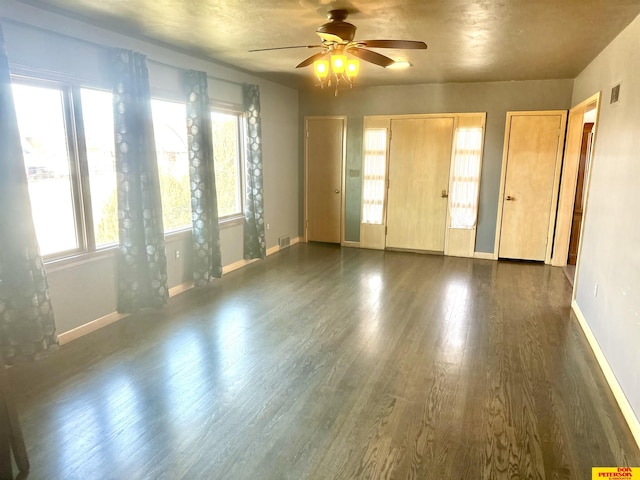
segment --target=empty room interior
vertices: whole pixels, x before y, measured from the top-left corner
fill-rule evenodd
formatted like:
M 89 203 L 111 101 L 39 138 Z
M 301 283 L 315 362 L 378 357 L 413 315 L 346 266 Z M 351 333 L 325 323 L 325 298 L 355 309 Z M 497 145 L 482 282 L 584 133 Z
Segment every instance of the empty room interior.
M 0 347 L 5 365 L 0 376 L 0 478 L 59 479 L 586 479 L 603 471 L 640 475 L 640 229 L 635 209 L 640 203 L 640 0 L 491 1 L 300 1 L 2 0 L 0 11 Z

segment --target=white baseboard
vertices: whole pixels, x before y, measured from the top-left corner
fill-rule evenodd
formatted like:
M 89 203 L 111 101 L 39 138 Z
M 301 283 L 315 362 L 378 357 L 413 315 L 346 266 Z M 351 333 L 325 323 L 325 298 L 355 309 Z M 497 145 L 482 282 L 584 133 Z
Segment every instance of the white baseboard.
M 234 271 L 254 262 L 258 261 L 259 259 L 242 259 L 226 266 L 223 266 L 222 271 L 223 276 Z
M 182 293 L 194 287 L 194 283 L 191 281 L 189 281 L 171 288 L 169 290 L 169 297 L 173 297 Z
M 128 314 L 123 314 L 116 312 L 114 312 L 65 332 L 58 334 L 58 340 L 60 345 L 63 345 L 99 329 L 108 325 L 116 322 L 130 315 Z
M 124 314 L 116 312 L 113 312 L 102 317 L 79 326 L 71 330 L 58 334 L 58 340 L 60 345 L 63 345 L 99 329 L 129 316 L 129 314 Z M 173 297 L 194 287 L 193 282 L 186 282 L 169 289 L 169 297 Z
M 279 245 L 276 245 L 266 250 L 266 256 L 269 256 L 280 251 L 280 249 Z
M 474 252 L 473 257 L 473 258 L 480 259 L 493 260 L 497 260 L 497 259 L 494 253 L 480 252 Z
M 345 241 L 341 243 L 341 246 L 351 248 L 360 248 L 360 242 L 349 241 Z
M 280 250 L 279 244 L 274 246 L 266 250 L 266 255 L 269 256 L 273 254 L 278 253 Z M 302 238 L 298 237 L 291 238 L 290 245 L 291 246 L 292 246 L 300 242 Z
M 640 421 L 636 415 L 618 381 L 595 337 L 577 303 L 574 298 L 571 306 L 585 335 L 602 371 L 617 402 L 636 442 L 640 449 Z

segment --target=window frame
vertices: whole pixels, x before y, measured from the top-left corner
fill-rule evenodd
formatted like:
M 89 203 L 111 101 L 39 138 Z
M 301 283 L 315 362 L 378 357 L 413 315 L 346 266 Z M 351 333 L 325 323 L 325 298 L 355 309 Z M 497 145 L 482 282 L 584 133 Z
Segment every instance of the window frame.
M 237 130 L 238 152 L 238 169 L 239 181 L 237 187 L 239 189 L 240 207 L 239 212 L 223 216 L 219 216 L 218 221 L 220 228 L 224 228 L 243 224 L 245 219 L 246 187 L 246 161 L 247 157 L 246 132 L 246 113 L 244 109 L 241 105 L 223 103 L 218 101 L 210 101 L 210 107 L 209 109 L 211 113 L 218 113 L 235 116 L 237 119 L 238 132 Z
M 44 255 L 42 257 L 45 264 L 66 260 L 85 255 L 89 255 L 117 249 L 118 243 L 107 244 L 97 247 L 95 240 L 95 226 L 93 220 L 88 162 L 82 109 L 81 90 L 86 89 L 112 93 L 107 88 L 85 85 L 72 79 L 57 79 L 22 73 L 12 73 L 10 77 L 12 86 L 16 84 L 33 87 L 57 90 L 61 93 L 62 106 L 62 113 L 68 157 L 69 173 L 77 247 Z

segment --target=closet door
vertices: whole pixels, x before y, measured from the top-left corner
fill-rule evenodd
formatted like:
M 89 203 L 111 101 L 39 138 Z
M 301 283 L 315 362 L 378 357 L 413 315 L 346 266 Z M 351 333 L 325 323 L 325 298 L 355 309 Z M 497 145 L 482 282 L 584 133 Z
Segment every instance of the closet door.
M 313 241 L 335 243 L 341 243 L 342 209 L 342 173 L 344 154 L 344 140 L 346 121 L 345 117 L 305 117 L 306 130 L 305 141 L 305 213 L 306 241 Z
M 454 123 L 454 118 L 450 117 L 430 118 L 396 119 L 391 120 L 391 135 L 389 169 L 387 227 L 386 248 L 439 252 L 443 252 L 444 248 L 450 164 Z
M 502 213 L 499 243 L 499 257 L 503 258 L 542 261 L 550 261 L 552 237 L 557 201 L 559 178 L 566 119 L 566 111 L 551 111 L 549 112 L 508 112 L 505 152 L 503 167 Z

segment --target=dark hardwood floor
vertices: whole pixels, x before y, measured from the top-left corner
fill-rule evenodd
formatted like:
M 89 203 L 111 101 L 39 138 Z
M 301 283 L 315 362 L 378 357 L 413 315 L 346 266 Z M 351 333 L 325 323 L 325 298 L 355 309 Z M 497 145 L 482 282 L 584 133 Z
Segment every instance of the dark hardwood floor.
M 477 480 L 482 479 L 588 479 L 593 466 L 640 466 L 640 453 L 570 309 L 570 288 L 561 269 L 540 265 L 341 248 L 319 244 L 301 244 L 230 274 L 203 290 L 191 290 L 172 299 L 164 311 L 144 311 L 62 347 L 43 361 L 9 369 L 32 466 L 29 479 L 323 479 L 373 478 Z

